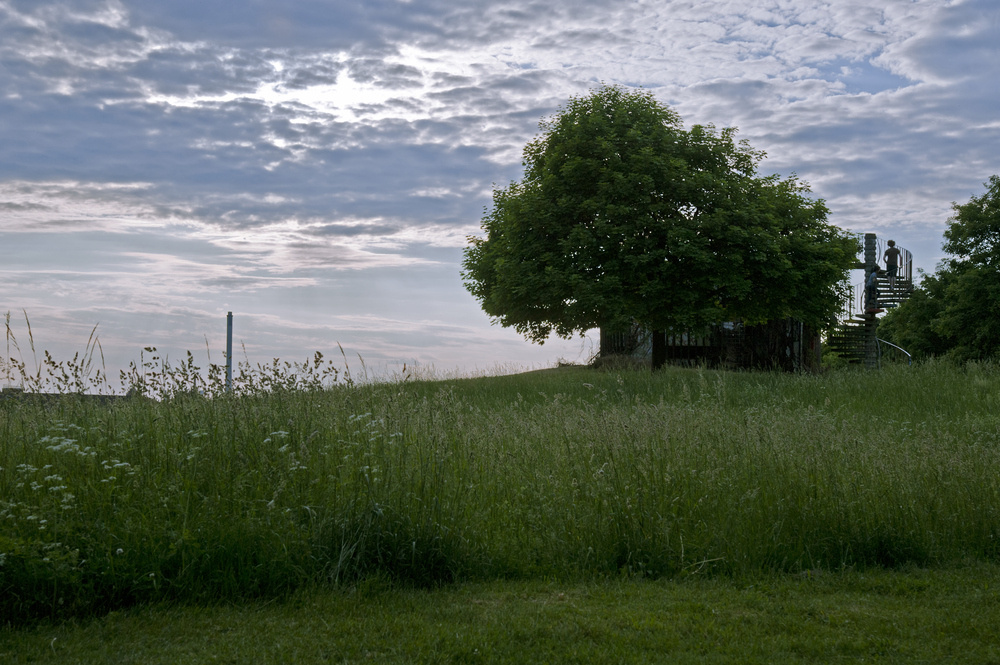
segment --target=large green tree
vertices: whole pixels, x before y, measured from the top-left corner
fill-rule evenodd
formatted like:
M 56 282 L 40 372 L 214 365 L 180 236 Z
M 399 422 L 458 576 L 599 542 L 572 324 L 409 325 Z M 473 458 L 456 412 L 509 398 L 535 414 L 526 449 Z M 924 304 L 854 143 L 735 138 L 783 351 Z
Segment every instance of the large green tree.
M 944 251 L 951 255 L 939 265 L 936 274 L 925 276 L 911 298 L 885 317 L 879 325 L 879 335 L 918 356 L 945 355 L 961 361 L 1000 357 L 1000 177 L 993 175 L 985 185 L 986 192 L 964 204 L 953 203 L 953 214 L 944 233 Z
M 572 98 L 560 112 L 540 124 L 541 134 L 524 148 L 524 179 L 493 191 L 493 204 L 482 218 L 483 237 L 470 237 L 463 264 L 465 285 L 494 320 L 541 344 L 552 332 L 565 338 L 598 326 L 617 328 L 636 322 L 651 330 L 698 330 L 722 321 L 739 319 L 749 323 L 793 316 L 820 328 L 831 322 L 841 300 L 838 288 L 856 259 L 857 244 L 854 238 L 827 223 L 824 202 L 808 198 L 808 188 L 795 178 L 759 177 L 757 167 L 764 154 L 735 139 L 735 130 L 698 126 L 685 130 L 678 115 L 646 92 L 605 85 L 586 96 Z

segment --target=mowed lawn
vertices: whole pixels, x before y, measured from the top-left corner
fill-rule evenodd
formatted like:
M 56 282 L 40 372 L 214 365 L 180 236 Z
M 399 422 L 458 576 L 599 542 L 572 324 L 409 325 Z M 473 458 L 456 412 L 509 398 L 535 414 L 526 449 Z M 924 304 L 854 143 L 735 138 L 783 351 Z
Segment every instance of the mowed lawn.
M 99 619 L 0 632 L 0 663 L 153 665 L 195 663 L 589 663 L 1000 663 L 1000 567 L 988 563 L 945 569 L 917 569 L 765 576 L 750 580 L 693 577 L 665 580 L 595 580 L 571 583 L 535 580 L 459 583 L 432 590 L 372 582 L 342 589 L 306 592 L 285 600 L 204 606 L 154 606 L 114 613 Z

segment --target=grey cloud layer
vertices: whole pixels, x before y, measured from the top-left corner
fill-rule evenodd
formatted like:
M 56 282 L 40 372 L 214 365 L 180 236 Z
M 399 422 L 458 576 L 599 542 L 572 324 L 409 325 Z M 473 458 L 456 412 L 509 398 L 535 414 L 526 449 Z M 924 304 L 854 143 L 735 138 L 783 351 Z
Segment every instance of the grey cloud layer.
M 9 121 L 0 135 L 6 148 L 0 178 L 149 181 L 161 207 L 183 207 L 197 218 L 244 226 L 286 218 L 426 218 L 466 225 L 481 209 L 482 182 L 517 175 L 513 167 L 497 168 L 498 157 L 510 163 L 538 120 L 570 93 L 592 84 L 601 70 L 663 92 L 691 121 L 741 125 L 746 135 L 766 141 L 779 166 L 821 176 L 845 158 L 858 178 L 841 176 L 842 190 L 878 187 L 863 164 L 875 161 L 869 149 L 845 157 L 843 147 L 887 135 L 896 153 L 919 154 L 892 134 L 914 141 L 912 116 L 952 123 L 955 104 L 962 103 L 961 122 L 974 121 L 991 137 L 993 100 L 978 88 L 998 68 L 997 7 L 985 0 L 953 4 L 888 1 L 877 7 L 846 1 L 813 6 L 783 2 L 639 2 L 613 9 L 601 3 L 446 3 L 385 1 L 368 3 L 306 2 L 234 10 L 224 2 L 0 3 L 4 95 L 0 111 Z M 336 97 L 342 77 L 393 93 L 377 101 L 329 101 L 341 112 L 280 94 L 327 86 L 325 94 Z M 459 74 L 431 62 L 399 62 L 400 47 L 408 43 L 434 46 L 433 57 L 454 62 L 459 49 L 473 43 L 485 47 Z M 923 95 L 894 89 L 941 77 L 955 81 L 943 91 L 928 82 Z M 927 151 L 956 148 L 928 137 Z M 419 192 L 454 192 L 449 202 Z M 978 138 L 959 149 L 989 145 Z M 983 165 L 989 157 L 978 155 L 967 161 Z M 490 69 L 487 54 L 504 65 Z M 886 93 L 876 104 L 865 96 Z
M 90 52 L 89 39 L 80 40 L 79 30 L 59 31 L 49 22 L 24 34 L 26 46 L 7 41 L 2 53 L 9 76 L 4 86 L 14 92 L 0 103 L 0 111 L 10 121 L 0 133 L 7 150 L 0 177 L 108 179 L 150 181 L 166 206 L 182 199 L 196 217 L 248 224 L 285 217 L 340 216 L 394 216 L 413 211 L 413 192 L 480 189 L 461 182 L 486 179 L 493 167 L 482 160 L 486 150 L 468 147 L 465 125 L 483 118 L 459 113 L 441 120 L 427 115 L 420 100 L 405 97 L 407 90 L 419 84 L 420 70 L 369 55 L 341 62 L 321 53 L 251 52 L 179 43 L 165 44 L 160 32 L 87 26 L 86 37 L 100 31 L 105 51 L 117 54 L 105 68 L 94 68 L 93 58 L 76 61 L 73 52 Z M 262 85 L 293 89 L 334 83 L 344 71 L 355 81 L 397 91 L 402 95 L 380 103 L 353 105 L 360 122 L 341 122 L 322 111 L 295 103 L 268 103 L 255 94 Z M 430 97 L 440 106 L 498 116 L 511 110 L 484 86 L 471 86 Z M 473 205 L 448 205 L 444 216 L 453 220 L 478 214 L 478 201 Z M 255 207 L 245 193 L 276 194 L 284 204 Z M 385 112 L 419 116 L 414 119 L 365 120 Z M 440 218 L 441 196 L 432 202 Z M 61 44 L 54 48 L 51 41 L 57 34 Z

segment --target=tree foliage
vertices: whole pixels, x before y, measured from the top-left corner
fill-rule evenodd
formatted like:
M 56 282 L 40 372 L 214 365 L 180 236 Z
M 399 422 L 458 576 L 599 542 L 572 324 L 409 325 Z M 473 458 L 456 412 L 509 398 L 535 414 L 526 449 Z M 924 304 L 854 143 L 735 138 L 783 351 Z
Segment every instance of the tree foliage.
M 934 329 L 933 323 L 941 314 L 944 307 L 949 275 L 923 275 L 920 287 L 916 288 L 908 300 L 885 316 L 879 323 L 878 336 L 898 345 L 915 357 L 925 357 L 945 354 L 950 347 L 949 342 Z
M 621 327 L 635 321 L 652 330 L 693 330 L 726 320 L 741 319 L 749 323 L 793 316 L 819 328 L 829 324 L 840 303 L 838 288 L 856 257 L 857 241 L 827 222 L 824 202 L 808 198 L 809 188 L 795 178 L 759 177 L 757 167 L 764 154 L 735 139 L 736 130 L 697 125 L 685 131 L 679 116 L 646 92 L 605 85 L 587 96 L 572 98 L 561 112 L 539 124 L 543 133 L 524 148 L 524 179 L 493 191 L 493 205 L 482 218 L 483 237 L 470 237 L 463 264 L 465 285 L 492 318 L 541 344 L 552 332 L 565 338 L 598 326 Z
M 879 335 L 919 356 L 944 355 L 962 361 L 1000 357 L 1000 177 L 993 175 L 985 185 L 986 192 L 964 204 L 953 203 L 953 214 L 944 233 L 944 251 L 951 255 L 939 265 L 936 274 L 925 276 L 911 298 L 884 318 L 879 327 Z

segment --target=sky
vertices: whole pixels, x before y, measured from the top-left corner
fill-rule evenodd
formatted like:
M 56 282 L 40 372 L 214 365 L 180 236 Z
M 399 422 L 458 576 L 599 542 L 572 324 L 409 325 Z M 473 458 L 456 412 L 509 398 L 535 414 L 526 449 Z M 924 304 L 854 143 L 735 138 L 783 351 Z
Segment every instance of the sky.
M 235 361 L 305 360 L 315 352 L 391 374 L 408 365 L 441 375 L 514 371 L 588 360 L 597 345 L 597 333 L 536 345 L 491 322 L 462 284 L 461 263 L 468 236 L 477 234 L 493 188 L 522 178 L 521 149 L 568 99 L 607 83 L 643 88 L 678 112 L 686 123 L 739 128 L 739 136 L 767 154 L 760 173 L 797 174 L 828 204 L 831 223 L 854 232 L 873 232 L 913 252 L 916 267 L 934 271 L 953 202 L 967 202 L 1000 167 L 1000 1 L 990 0 L 465 0 L 0 0 L 0 313 L 8 312 L 19 350 L 3 349 L 33 369 L 46 349 L 59 361 L 85 351 L 94 327 L 109 375 L 141 359 L 145 346 L 176 363 L 190 350 L 197 364 L 224 363 L 227 312 L 233 312 Z

